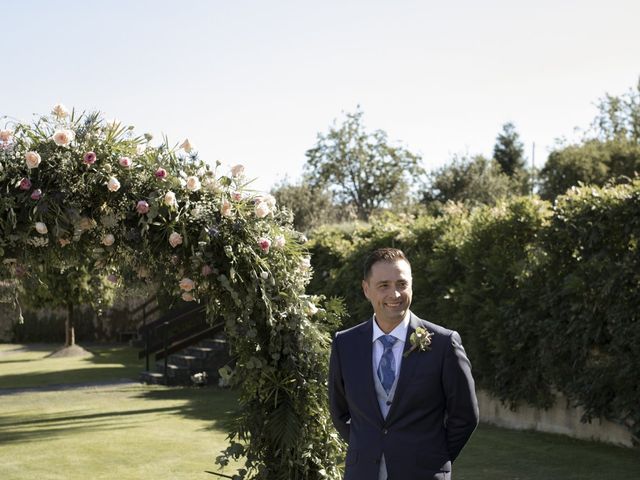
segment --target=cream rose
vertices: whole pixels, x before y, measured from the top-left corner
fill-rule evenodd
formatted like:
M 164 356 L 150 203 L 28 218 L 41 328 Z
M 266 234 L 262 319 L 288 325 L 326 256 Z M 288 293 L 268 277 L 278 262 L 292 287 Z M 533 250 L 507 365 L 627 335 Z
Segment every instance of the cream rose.
M 174 248 L 183 243 L 183 239 L 181 235 L 180 234 L 176 232 L 172 232 L 170 235 L 168 240 L 171 246 Z
M 266 202 L 260 201 L 258 202 L 257 202 L 254 209 L 255 215 L 259 218 L 263 218 L 267 216 L 270 212 L 270 209 Z
M 180 280 L 179 285 L 180 289 L 189 292 L 195 288 L 195 282 L 191 279 L 185 277 Z
M 187 302 L 190 302 L 195 300 L 195 298 L 191 293 L 187 292 L 183 292 L 181 296 L 182 299 Z
M 225 199 L 222 204 L 221 209 L 221 214 L 226 217 L 230 217 L 232 214 L 232 208 L 231 203 L 227 200 Z
M 233 177 L 238 177 L 244 174 L 245 167 L 243 165 L 239 164 L 232 167 L 231 168 L 231 173 Z
M 171 191 L 169 191 L 165 194 L 164 199 L 164 201 L 165 205 L 173 208 L 177 207 L 177 202 L 175 193 Z
M 66 129 L 62 129 L 55 132 L 52 137 L 53 141 L 59 146 L 68 146 L 75 138 L 75 133 L 71 130 Z
M 183 143 L 181 144 L 179 148 L 183 149 L 186 153 L 191 153 L 193 147 L 190 143 L 188 139 L 185 139 Z
M 107 234 L 103 236 L 102 240 L 102 244 L 106 246 L 110 246 L 114 244 L 115 240 L 115 238 L 113 234 Z
M 186 180 L 186 188 L 191 191 L 197 191 L 201 188 L 201 184 L 200 181 L 197 176 L 188 176 Z
M 64 105 L 59 103 L 54 106 L 51 112 L 53 115 L 60 119 L 65 118 L 70 114 Z
M 108 182 L 107 185 L 108 190 L 112 192 L 115 192 L 119 190 L 121 186 L 120 183 L 117 178 L 113 177 L 111 177 Z
M 42 222 L 36 222 L 35 224 L 35 228 L 38 233 L 43 235 L 48 233 L 48 230 L 46 224 Z
M 8 142 L 12 139 L 13 133 L 13 132 L 14 131 L 6 129 L 8 130 L 0 130 L 0 141 L 7 143 Z
M 26 164 L 29 169 L 37 168 L 41 162 L 41 157 L 37 152 L 33 151 L 30 151 L 25 154 L 25 160 Z

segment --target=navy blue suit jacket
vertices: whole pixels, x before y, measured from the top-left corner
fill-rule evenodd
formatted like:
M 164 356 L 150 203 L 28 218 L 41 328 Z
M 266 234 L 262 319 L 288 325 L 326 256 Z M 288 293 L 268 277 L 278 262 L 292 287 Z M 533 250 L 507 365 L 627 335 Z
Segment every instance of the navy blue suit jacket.
M 329 380 L 329 393 L 330 411 L 333 422 L 340 435 L 348 444 L 345 466 L 345 480 L 378 480 L 380 458 L 384 452 L 388 475 L 391 480 L 423 480 L 449 477 L 442 472 L 450 472 L 452 464 L 478 424 L 478 407 L 470 365 L 458 333 L 421 319 L 411 313 L 404 352 L 411 348 L 409 337 L 419 325 L 433 333 L 430 350 L 424 351 L 417 349 L 402 359 L 395 397 L 385 420 L 381 414 L 374 387 L 372 356 L 373 318 L 352 328 L 337 333 L 332 345 Z

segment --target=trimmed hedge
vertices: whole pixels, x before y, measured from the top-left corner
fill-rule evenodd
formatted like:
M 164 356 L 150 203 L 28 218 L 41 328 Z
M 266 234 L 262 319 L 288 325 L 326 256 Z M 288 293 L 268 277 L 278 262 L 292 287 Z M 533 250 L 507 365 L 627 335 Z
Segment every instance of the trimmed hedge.
M 360 289 L 362 263 L 368 252 L 380 246 L 395 246 L 404 250 L 411 261 L 414 279 L 413 311 L 421 317 L 460 331 L 474 366 L 474 376 L 479 384 L 513 407 L 522 403 L 544 408 L 552 404 L 556 390 L 586 409 L 585 422 L 598 415 L 626 424 L 638 440 L 640 433 L 640 324 L 637 320 L 640 307 L 640 179 L 630 184 L 607 188 L 584 187 L 572 190 L 552 204 L 538 199 L 520 198 L 470 211 L 452 204 L 442 217 L 390 217 L 350 229 L 324 226 L 314 232 L 312 238 L 314 277 L 309 287 L 313 293 L 344 297 L 350 313 L 344 326 L 360 323 L 371 315 L 371 308 Z

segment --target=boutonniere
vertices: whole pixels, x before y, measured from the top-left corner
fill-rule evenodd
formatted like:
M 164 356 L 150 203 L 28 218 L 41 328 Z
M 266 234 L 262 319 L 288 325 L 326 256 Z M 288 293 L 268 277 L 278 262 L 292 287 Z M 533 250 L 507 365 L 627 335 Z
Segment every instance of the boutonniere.
M 433 332 L 429 332 L 426 328 L 422 327 L 417 327 L 413 333 L 411 334 L 409 339 L 411 346 L 411 348 L 405 352 L 403 356 L 406 358 L 412 352 L 417 349 L 421 351 L 429 351 L 433 334 Z

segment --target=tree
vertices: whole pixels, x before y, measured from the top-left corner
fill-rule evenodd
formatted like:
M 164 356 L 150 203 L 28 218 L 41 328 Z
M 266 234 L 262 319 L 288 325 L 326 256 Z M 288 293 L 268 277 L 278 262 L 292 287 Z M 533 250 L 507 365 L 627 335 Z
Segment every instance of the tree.
M 509 122 L 503 125 L 502 130 L 497 136 L 493 154 L 493 158 L 498 164 L 503 172 L 510 177 L 514 177 L 525 170 L 524 148 L 513 123 Z
M 334 123 L 327 134 L 318 134 L 316 145 L 306 152 L 307 161 L 305 165 L 305 169 L 312 186 L 331 191 L 336 201 L 343 206 L 352 205 L 360 219 L 366 220 L 374 210 L 394 205 L 407 199 L 411 188 L 425 172 L 420 165 L 420 157 L 401 146 L 391 144 L 383 130 L 377 130 L 371 133 L 366 131 L 362 121 L 363 112 L 359 108 L 353 113 L 347 113 L 344 122 L 340 125 Z
M 333 202 L 330 194 L 326 191 L 311 185 L 303 180 L 296 184 L 290 183 L 285 179 L 271 190 L 271 194 L 276 198 L 278 205 L 282 206 L 292 213 L 294 228 L 299 231 L 307 232 L 313 228 L 321 225 L 336 222 L 339 218 L 339 214 Z
M 635 176 L 640 170 L 640 80 L 638 86 L 619 96 L 607 94 L 597 103 L 598 111 L 591 128 L 582 141 L 571 145 L 563 145 L 551 152 L 545 165 L 541 171 L 541 197 L 551 200 L 565 192 L 568 188 L 581 184 L 602 185 Z
M 460 202 L 472 205 L 481 204 L 493 205 L 498 199 L 513 195 L 515 182 L 502 172 L 499 164 L 479 155 L 474 157 L 454 157 L 449 164 L 429 174 L 426 188 L 423 192 L 423 201 L 428 207 L 437 209 L 443 204 L 449 201 Z

